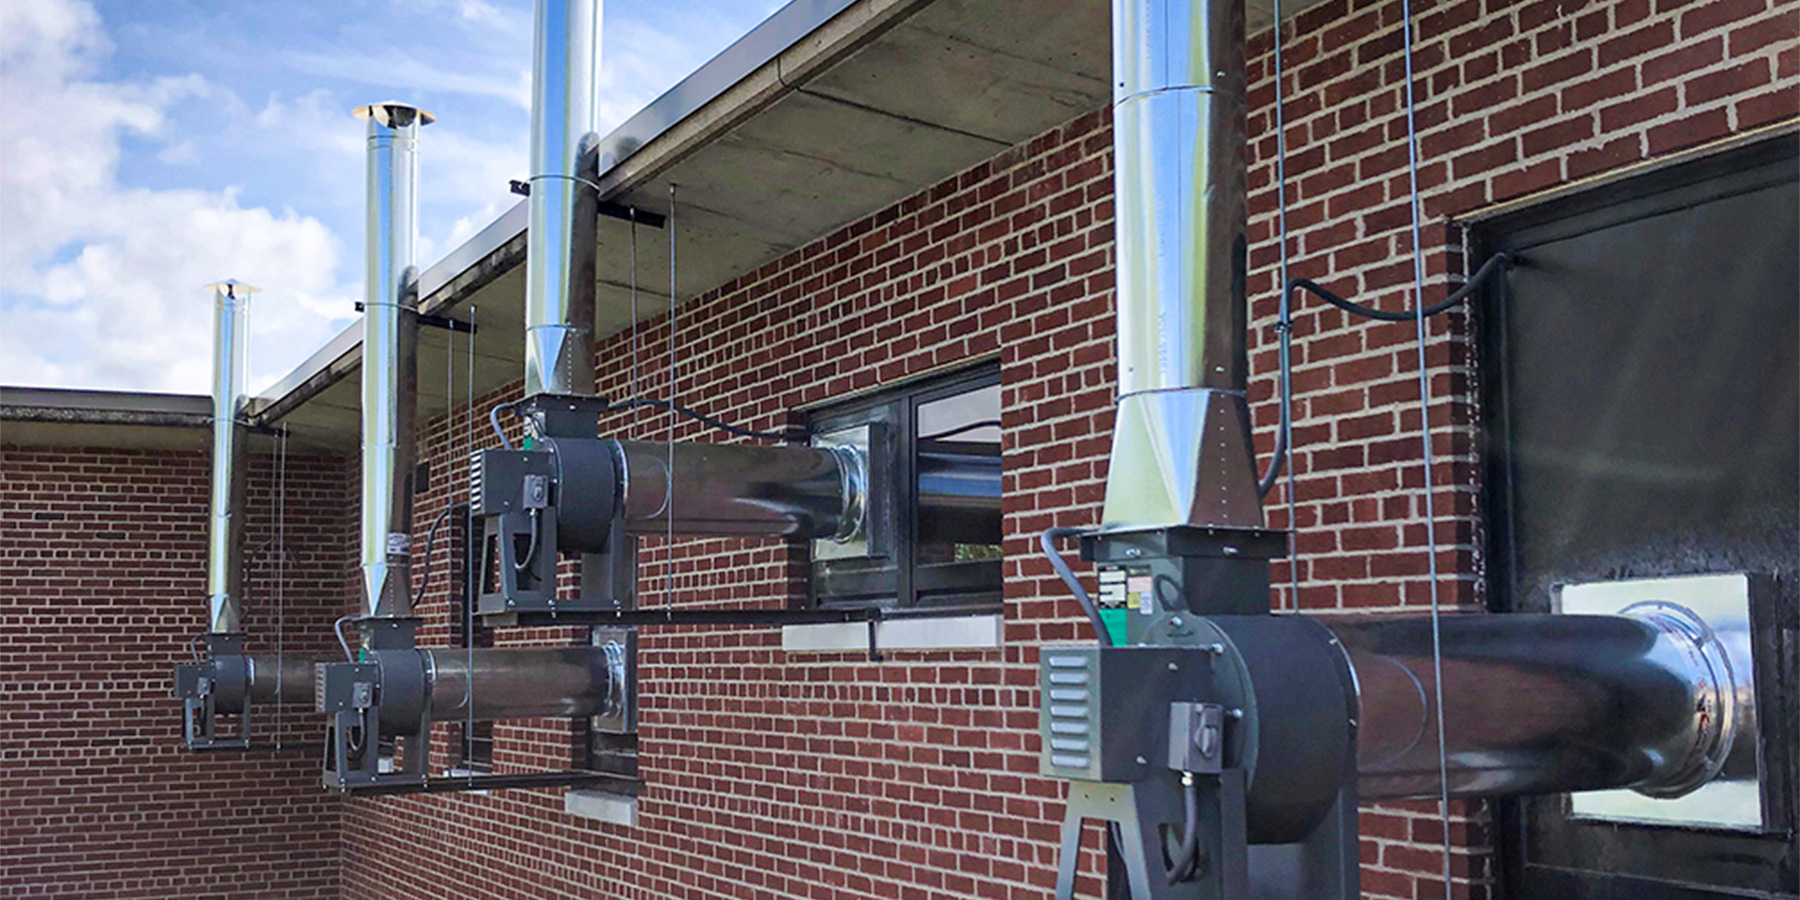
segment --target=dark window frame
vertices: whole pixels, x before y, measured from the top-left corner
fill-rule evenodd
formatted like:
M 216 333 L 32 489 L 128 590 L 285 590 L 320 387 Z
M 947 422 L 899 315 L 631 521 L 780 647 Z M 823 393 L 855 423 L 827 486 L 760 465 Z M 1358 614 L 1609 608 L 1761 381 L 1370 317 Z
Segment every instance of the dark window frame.
M 1470 226 L 1477 259 L 1502 251 L 1522 254 L 1529 266 L 1530 248 L 1795 181 L 1800 138 L 1790 133 L 1568 194 Z M 1496 800 L 1496 848 L 1502 897 L 1532 897 L 1547 891 L 1574 900 L 1631 896 L 1645 900 L 1694 900 L 1746 896 L 1732 887 L 1707 888 L 1709 867 L 1728 859 L 1749 860 L 1752 844 L 1780 841 L 1780 835 L 1755 836 L 1670 827 L 1550 820 L 1552 827 L 1626 830 L 1649 828 L 1669 854 L 1691 859 L 1691 881 L 1668 881 L 1627 872 L 1563 868 L 1538 862 L 1529 845 L 1533 817 L 1546 815 L 1553 798 Z M 1517 605 L 1516 536 L 1513 514 L 1518 470 L 1512 441 L 1509 359 L 1508 293 L 1504 285 L 1482 292 L 1477 318 L 1484 428 L 1483 452 L 1488 604 L 1492 612 L 1548 612 L 1535 602 Z M 1786 828 L 1787 853 L 1800 855 L 1792 784 L 1777 784 L 1771 794 L 1770 820 L 1777 829 Z M 1790 692 L 1798 683 L 1789 622 L 1790 637 L 1779 666 L 1759 671 L 1759 698 L 1774 698 Z M 1777 705 L 1762 712 L 1765 747 L 1786 748 L 1775 768 L 1792 770 L 1795 728 L 1780 725 L 1785 712 Z M 1786 714 L 1791 715 L 1795 703 L 1788 697 Z
M 838 584 L 855 592 L 821 593 L 819 568 L 808 547 L 806 606 L 814 608 L 868 608 L 936 610 L 948 613 L 995 612 L 1003 608 L 1003 558 L 921 566 L 917 558 L 919 525 L 917 416 L 920 407 L 945 398 L 1002 384 L 1000 360 L 991 359 L 889 385 L 869 394 L 809 411 L 803 418 L 809 434 L 816 435 L 864 425 L 874 426 L 872 440 L 886 443 L 892 448 L 876 477 L 894 486 L 892 492 L 873 498 L 868 515 L 883 519 L 888 533 L 886 554 L 893 559 L 893 569 L 833 575 Z

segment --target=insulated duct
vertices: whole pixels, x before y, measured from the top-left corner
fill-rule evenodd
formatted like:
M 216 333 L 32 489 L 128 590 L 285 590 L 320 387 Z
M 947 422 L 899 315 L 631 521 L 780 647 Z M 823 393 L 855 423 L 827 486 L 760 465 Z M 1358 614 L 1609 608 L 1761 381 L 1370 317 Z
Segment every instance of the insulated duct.
M 319 710 L 329 713 L 324 784 L 328 789 L 342 791 L 468 789 L 500 781 L 516 787 L 525 784 L 505 777 L 470 776 L 436 779 L 429 775 L 432 724 L 439 721 L 465 722 L 531 718 L 616 718 L 625 728 L 633 728 L 634 655 L 629 638 L 596 646 L 459 649 L 378 649 L 365 651 L 358 662 L 320 665 L 314 682 Z M 606 777 L 590 771 L 543 773 L 550 781 L 537 780 L 536 786 L 547 786 L 570 776 L 582 781 Z M 390 760 L 373 736 L 400 739 L 400 749 Z
M 1681 796 L 1718 775 L 1750 710 L 1748 672 L 1734 671 L 1728 648 L 1712 624 L 1673 604 L 1646 604 L 1620 615 L 1533 615 L 1447 616 L 1441 623 L 1443 694 L 1454 702 L 1445 708 L 1448 791 L 1452 796 L 1509 796 L 1629 787 L 1655 797 Z M 1431 620 L 1423 615 L 1318 617 L 1348 654 L 1361 698 L 1357 750 L 1360 794 L 1365 799 L 1437 797 L 1440 787 Z
M 1116 270 L 1119 400 L 1102 520 L 1104 531 L 1133 530 L 1183 525 L 1261 528 L 1264 521 L 1254 471 L 1245 393 L 1247 378 L 1244 17 L 1242 0 L 1115 0 L 1113 5 Z
M 212 393 L 213 417 L 211 491 L 208 554 L 208 630 L 214 635 L 242 634 L 242 555 L 244 540 L 245 453 L 246 428 L 242 420 L 246 374 L 246 316 L 249 297 L 260 289 L 230 280 L 206 286 L 213 294 L 214 318 Z
M 367 123 L 365 299 L 362 348 L 361 563 L 364 587 L 363 617 L 404 619 L 412 615 L 410 567 L 417 383 L 418 302 L 415 265 L 417 132 L 435 119 L 431 114 L 410 105 L 388 102 L 358 108 L 354 114 Z
M 595 261 L 599 196 L 597 189 L 601 0 L 537 0 L 535 21 L 525 315 L 526 349 L 524 393 L 527 398 L 540 395 L 593 395 L 595 388 L 594 318 L 595 310 Z

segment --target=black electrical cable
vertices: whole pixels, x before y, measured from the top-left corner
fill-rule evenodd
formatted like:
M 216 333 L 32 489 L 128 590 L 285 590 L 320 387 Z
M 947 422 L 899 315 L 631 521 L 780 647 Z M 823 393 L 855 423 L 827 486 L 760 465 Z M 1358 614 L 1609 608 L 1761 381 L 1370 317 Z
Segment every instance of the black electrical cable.
M 640 407 L 651 407 L 669 410 L 718 430 L 741 437 L 782 442 L 799 442 L 802 438 L 793 434 L 757 431 L 731 425 L 689 408 L 658 398 L 637 398 L 620 401 L 609 405 L 606 411 L 622 411 Z
M 1180 840 L 1181 847 L 1173 863 L 1166 871 L 1168 883 L 1172 885 L 1190 881 L 1198 871 L 1200 862 L 1199 839 L 1199 811 L 1198 788 L 1191 773 L 1184 772 L 1182 776 L 1184 812 L 1184 828 Z
M 1101 646 L 1113 646 L 1112 640 L 1097 606 L 1054 545 L 1055 539 L 1080 536 L 1084 533 L 1081 529 L 1069 527 L 1051 527 L 1040 535 L 1040 545 L 1045 555 L 1086 613 L 1096 632 L 1097 639 Z
M 513 411 L 512 404 L 502 403 L 490 409 L 489 419 L 495 433 L 498 437 L 504 449 L 513 451 L 514 447 L 508 438 L 499 422 L 499 414 L 502 409 Z
M 1325 300 L 1332 305 L 1351 313 L 1368 318 L 1386 321 L 1411 321 L 1422 316 L 1427 317 L 1440 313 L 1458 304 L 1468 297 L 1490 274 L 1510 261 L 1511 257 L 1505 253 L 1497 253 L 1482 264 L 1468 282 L 1441 301 L 1421 310 L 1401 311 L 1388 311 L 1362 305 L 1341 297 L 1308 279 L 1302 278 L 1290 279 L 1288 289 L 1289 294 L 1295 287 L 1303 288 Z
M 515 571 L 525 571 L 530 565 L 538 551 L 540 539 L 539 510 L 532 509 L 529 516 L 531 526 L 529 542 L 526 553 L 519 561 L 513 564 Z
M 1259 496 L 1265 496 L 1271 491 L 1288 457 L 1291 405 L 1291 343 L 1293 299 L 1296 292 L 1303 289 L 1354 315 L 1385 321 L 1411 321 L 1443 312 L 1461 303 L 1494 274 L 1517 261 L 1511 254 L 1497 253 L 1482 264 L 1465 284 L 1439 302 L 1417 310 L 1397 312 L 1376 309 L 1350 301 L 1305 278 L 1295 277 L 1287 282 L 1281 297 L 1277 327 L 1281 342 L 1278 366 L 1282 415 L 1270 464 L 1258 482 Z
M 430 561 L 433 553 L 439 528 L 451 513 L 453 506 L 447 505 L 434 520 L 428 531 L 428 537 L 423 560 L 424 571 L 414 598 L 414 607 L 421 604 L 431 577 Z
M 357 659 L 350 649 L 349 644 L 343 630 L 343 624 L 356 618 L 350 614 L 340 617 L 334 621 L 333 630 L 339 644 L 348 661 L 354 663 Z
M 999 428 L 1002 424 L 999 419 L 973 422 L 944 431 L 918 438 L 922 441 L 931 440 L 940 440 L 983 428 L 992 427 Z

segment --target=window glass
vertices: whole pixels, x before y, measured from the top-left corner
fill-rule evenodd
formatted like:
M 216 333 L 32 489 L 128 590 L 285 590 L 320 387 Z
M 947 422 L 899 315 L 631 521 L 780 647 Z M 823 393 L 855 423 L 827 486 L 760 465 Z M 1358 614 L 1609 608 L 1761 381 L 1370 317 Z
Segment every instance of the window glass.
M 812 550 L 812 597 L 820 605 L 845 605 L 990 607 L 1000 601 L 1001 516 L 1000 394 L 998 366 L 990 365 L 974 371 L 908 384 L 814 417 L 814 446 L 851 446 L 866 454 L 870 485 L 864 532 L 847 542 L 815 541 Z
M 919 403 L 915 412 L 916 433 L 913 484 L 916 500 L 916 564 L 933 566 L 1000 559 L 1001 528 L 1000 385 L 990 384 Z

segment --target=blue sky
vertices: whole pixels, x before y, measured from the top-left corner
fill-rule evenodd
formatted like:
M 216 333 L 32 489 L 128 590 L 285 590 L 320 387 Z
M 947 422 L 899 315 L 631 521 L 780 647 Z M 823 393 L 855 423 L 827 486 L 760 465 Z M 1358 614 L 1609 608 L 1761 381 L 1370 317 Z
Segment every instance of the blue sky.
M 514 203 L 506 181 L 526 176 L 532 0 L 348 0 L 326 3 L 261 0 L 11 0 L 0 3 L 0 384 L 206 392 L 210 307 L 201 285 L 230 276 L 262 287 L 251 316 L 251 385 L 265 387 L 352 321 L 360 287 L 363 126 L 348 113 L 355 106 L 390 98 L 416 103 L 440 116 L 420 137 L 420 263 L 427 266 Z M 779 8 L 783 0 L 606 0 L 604 24 L 602 130 L 622 121 Z

